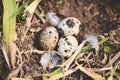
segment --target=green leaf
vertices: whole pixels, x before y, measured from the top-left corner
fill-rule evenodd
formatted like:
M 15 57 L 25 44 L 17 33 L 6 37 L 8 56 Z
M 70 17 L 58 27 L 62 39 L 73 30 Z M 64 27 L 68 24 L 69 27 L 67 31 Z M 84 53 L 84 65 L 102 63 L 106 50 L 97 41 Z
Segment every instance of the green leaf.
M 58 74 L 61 72 L 62 72 L 63 68 L 62 70 L 62 67 L 59 68 L 54 71 L 50 73 L 44 74 L 40 74 L 40 76 L 46 76 L 50 77 Z
M 58 5 L 64 5 L 65 1 L 64 3 L 64 0 L 61 0 L 56 3 Z
M 17 16 L 12 16 L 10 19 L 10 17 L 16 9 L 16 0 L 2 0 L 3 2 L 4 11 L 3 16 L 3 29 L 4 41 L 7 46 L 11 44 L 9 43 L 12 41 L 14 41 L 15 33 L 16 17 Z
M 111 75 L 110 75 L 107 80 L 113 80 L 113 76 Z
M 92 45 L 90 44 L 86 45 L 88 46 L 83 47 L 80 53 L 83 53 L 89 50 L 90 50 Z
M 29 0 L 27 1 L 17 9 L 16 9 L 10 18 L 14 16 L 17 16 L 18 15 L 24 11 L 26 6 L 30 4 L 33 0 Z
M 104 52 L 109 53 L 113 52 L 117 50 L 117 46 L 115 44 L 111 44 L 108 42 L 106 42 L 104 48 Z
M 115 76 L 120 77 L 120 72 L 115 72 L 114 74 Z

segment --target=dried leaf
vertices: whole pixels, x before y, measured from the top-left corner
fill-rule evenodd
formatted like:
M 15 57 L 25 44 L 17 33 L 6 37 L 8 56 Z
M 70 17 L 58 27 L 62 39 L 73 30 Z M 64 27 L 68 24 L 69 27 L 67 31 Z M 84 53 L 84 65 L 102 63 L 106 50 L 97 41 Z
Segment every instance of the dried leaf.
M 12 68 L 14 69 L 15 68 L 16 60 L 16 54 L 17 48 L 15 43 L 11 42 L 10 44 L 11 46 L 10 47 L 11 59 Z
M 34 0 L 25 10 L 25 12 L 29 12 L 30 15 L 34 13 L 37 6 L 41 0 Z

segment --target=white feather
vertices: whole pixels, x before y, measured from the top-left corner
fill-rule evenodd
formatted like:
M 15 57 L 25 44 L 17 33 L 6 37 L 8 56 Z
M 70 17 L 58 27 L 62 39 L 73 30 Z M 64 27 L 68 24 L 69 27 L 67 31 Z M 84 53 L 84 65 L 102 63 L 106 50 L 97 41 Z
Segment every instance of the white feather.
M 97 46 L 98 42 L 98 37 L 92 34 L 86 34 L 85 37 L 86 41 L 90 42 L 92 44 L 92 48 L 95 48 Z
M 60 21 L 59 17 L 55 14 L 57 13 L 52 12 L 48 12 L 46 16 L 47 19 L 49 23 L 53 26 L 57 26 Z
M 40 61 L 41 64 L 44 68 L 49 67 L 50 63 L 51 65 L 51 60 L 50 62 L 51 58 L 50 53 L 44 53 L 41 58 Z
M 64 59 L 63 58 L 59 53 L 60 52 L 54 51 L 47 51 L 49 52 L 45 52 L 41 57 L 40 62 L 42 66 L 42 67 L 47 68 L 47 67 L 52 68 L 56 67 L 58 65 L 62 64 Z

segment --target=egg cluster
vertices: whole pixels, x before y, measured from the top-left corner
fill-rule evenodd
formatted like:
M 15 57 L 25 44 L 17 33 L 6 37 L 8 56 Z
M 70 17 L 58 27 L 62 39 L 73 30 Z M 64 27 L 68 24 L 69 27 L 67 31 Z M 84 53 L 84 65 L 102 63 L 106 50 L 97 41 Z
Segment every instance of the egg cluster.
M 62 56 L 65 57 L 70 57 L 75 50 L 78 46 L 78 42 L 75 36 L 76 35 L 78 34 L 80 30 L 80 26 L 81 24 L 79 20 L 77 18 L 73 17 L 70 17 L 66 18 L 58 22 L 58 24 L 54 24 L 57 26 L 51 25 L 53 26 L 49 26 L 42 30 L 42 32 L 40 34 L 39 39 L 39 43 L 40 47 L 44 50 L 49 50 L 49 52 L 55 50 Z M 42 60 L 42 57 L 40 63 L 42 64 L 44 64 Z M 54 19 L 53 22 L 52 20 L 51 20 L 53 24 Z M 56 62 L 55 64 L 57 64 Z M 45 65 L 41 65 L 43 66 Z

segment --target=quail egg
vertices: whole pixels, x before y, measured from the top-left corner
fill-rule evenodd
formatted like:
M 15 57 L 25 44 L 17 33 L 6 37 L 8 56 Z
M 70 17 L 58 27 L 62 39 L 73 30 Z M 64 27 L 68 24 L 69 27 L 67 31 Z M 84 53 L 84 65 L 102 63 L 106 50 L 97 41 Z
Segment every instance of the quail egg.
M 63 38 L 62 36 L 58 42 L 58 48 L 57 48 L 61 55 L 63 55 L 65 57 L 70 57 L 77 47 L 78 46 L 78 42 L 76 38 L 73 36 L 63 36 Z
M 81 22 L 77 19 L 73 17 L 68 17 L 70 18 L 66 18 L 59 22 L 58 27 L 57 25 L 58 30 L 62 30 L 64 33 L 64 35 L 77 35 L 79 33 L 80 27 L 79 27 L 81 24 Z
M 64 58 L 60 55 L 58 51 L 48 51 L 46 52 L 41 56 L 40 63 L 42 66 L 42 67 L 47 68 L 47 67 L 52 68 L 57 67 L 55 66 L 60 65 L 64 62 Z
M 55 48 L 59 37 L 57 29 L 55 27 L 49 26 L 50 27 L 46 27 L 45 30 L 44 28 L 40 34 L 39 39 L 39 41 L 40 47 L 44 50 L 53 50 Z

